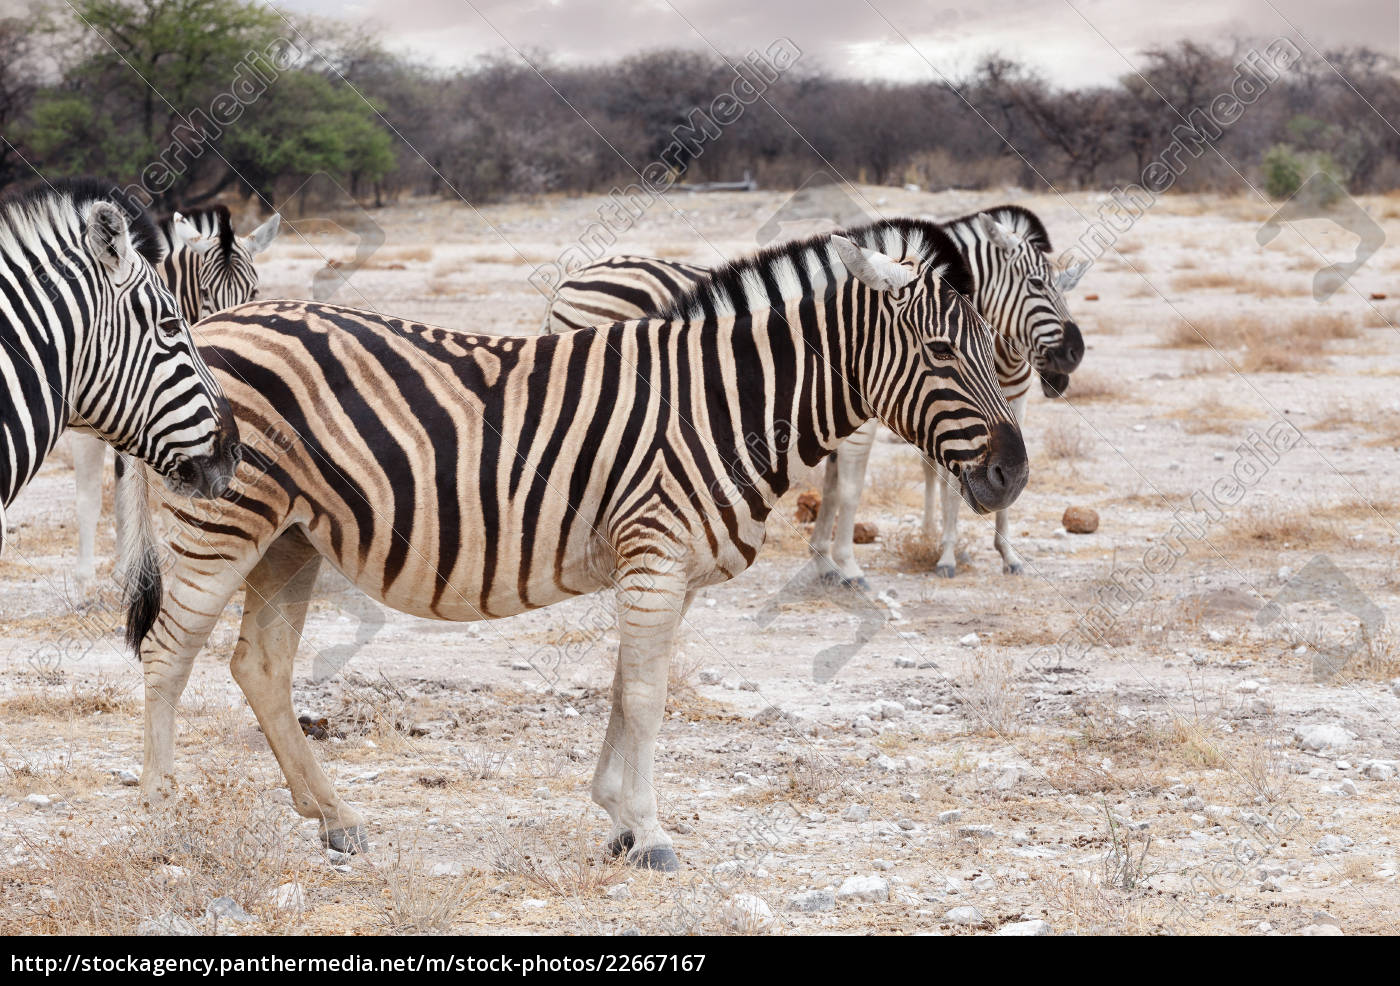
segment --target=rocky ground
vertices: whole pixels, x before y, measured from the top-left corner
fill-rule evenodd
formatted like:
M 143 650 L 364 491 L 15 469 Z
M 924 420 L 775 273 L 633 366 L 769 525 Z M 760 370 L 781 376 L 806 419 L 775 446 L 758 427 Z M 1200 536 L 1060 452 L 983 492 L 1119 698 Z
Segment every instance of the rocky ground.
M 953 581 L 932 576 L 933 552 L 919 534 L 923 482 L 914 453 L 890 440 L 878 443 L 862 517 L 880 532 L 860 553 L 871 593 L 831 596 L 803 583 L 807 534 L 792 494 L 775 516 L 761 560 L 738 580 L 705 591 L 689 613 L 657 762 L 658 800 L 685 867 L 671 875 L 631 871 L 601 856 L 608 823 L 587 797 L 590 774 L 604 732 L 614 639 L 610 599 L 591 597 L 490 625 L 440 625 L 382 610 L 328 576 L 307 628 L 294 689 L 322 763 L 373 826 L 369 856 L 326 855 L 291 806 L 276 764 L 226 669 L 239 614 L 232 606 L 200 660 L 180 714 L 180 796 L 161 811 L 142 808 L 133 785 L 141 761 L 139 673 L 121 649 L 111 586 L 80 594 L 67 580 L 75 545 L 71 465 L 62 448 L 10 512 L 13 542 L 0 564 L 0 930 L 14 932 L 556 932 L 1361 934 L 1399 931 L 1400 651 L 1388 617 L 1400 618 L 1396 553 L 1400 411 L 1394 302 L 1400 253 L 1395 236 L 1324 304 L 1311 297 L 1314 272 L 1352 253 L 1352 240 L 1322 219 L 1258 245 L 1269 205 L 1248 199 L 1165 197 L 1102 258 L 1069 299 L 1090 348 L 1066 402 L 1033 397 L 1026 426 L 1032 481 L 1010 516 L 1026 573 L 1003 576 L 987 518 L 961 517 L 965 559 Z M 357 270 L 355 243 L 379 240 L 365 220 L 301 221 L 263 259 L 263 297 L 309 297 L 328 259 L 350 274 L 333 299 L 480 332 L 535 332 L 545 304 L 526 276 L 584 233 L 602 199 L 548 200 L 482 209 L 417 200 L 367 214 L 384 241 Z M 706 263 L 749 249 L 786 194 L 674 195 L 611 248 Z M 1010 200 L 1038 210 L 1063 248 L 1094 218 L 1105 197 L 865 189 L 869 211 L 945 217 Z M 1400 205 L 1380 198 L 1362 203 L 1389 233 L 1400 232 Z M 1096 532 L 1071 535 L 1061 526 L 1067 506 L 1096 511 Z

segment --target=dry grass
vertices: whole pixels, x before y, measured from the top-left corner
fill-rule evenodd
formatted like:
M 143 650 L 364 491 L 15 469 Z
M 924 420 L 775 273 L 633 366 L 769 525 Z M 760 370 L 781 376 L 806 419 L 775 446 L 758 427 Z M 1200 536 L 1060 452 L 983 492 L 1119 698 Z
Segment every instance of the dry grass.
M 1387 305 L 1374 305 L 1367 308 L 1363 314 L 1362 323 L 1363 327 L 1369 329 L 1379 328 L 1392 329 L 1400 326 L 1400 305 L 1389 304 Z
M 1081 460 L 1092 457 L 1093 443 L 1078 424 L 1061 420 L 1057 420 L 1042 432 L 1042 450 L 1048 458 L 1073 464 Z
M 559 897 L 576 899 L 596 897 L 612 885 L 626 880 L 629 872 L 622 856 L 605 858 L 593 847 L 591 826 L 587 817 L 580 817 L 574 827 L 571 849 L 564 855 L 556 855 L 550 847 L 564 843 L 567 837 L 556 824 L 531 827 L 528 838 L 507 838 L 497 833 L 493 865 L 498 873 L 521 880 L 528 885 Z
M 924 534 L 921 528 L 905 528 L 898 529 L 888 541 L 887 555 L 892 559 L 895 569 L 903 573 L 927 573 L 933 571 L 940 555 L 938 543 Z
M 1190 293 L 1206 290 L 1232 290 L 1237 294 L 1266 298 L 1289 296 L 1300 293 L 1301 287 L 1293 284 L 1286 285 L 1277 281 L 1256 277 L 1241 276 L 1223 271 L 1215 270 L 1184 273 L 1172 278 L 1171 287 L 1175 292 Z
M 1241 423 L 1259 417 L 1251 409 L 1225 402 L 1212 393 L 1193 405 L 1170 412 L 1169 417 L 1181 420 L 1183 429 L 1190 434 L 1230 434 L 1235 432 Z
M 906 454 L 903 449 L 900 454 L 887 464 L 873 466 L 869 469 L 866 486 L 861 499 L 862 503 L 881 510 L 905 509 L 923 506 L 924 469 L 918 455 Z
M 1128 393 L 1117 379 L 1102 373 L 1090 370 L 1077 372 L 1071 376 L 1071 383 L 1065 398 L 1072 404 L 1108 403 L 1123 399 Z
M 416 852 L 405 857 L 402 848 L 397 848 L 393 862 L 387 869 L 385 879 L 388 896 L 385 918 L 388 929 L 395 932 L 447 934 L 450 930 L 453 920 L 481 894 L 481 887 L 474 874 L 466 872 L 442 877 L 430 876 Z
M 1210 348 L 1222 351 L 1244 350 L 1238 359 L 1238 368 L 1246 372 L 1300 372 L 1318 369 L 1324 362 L 1325 347 L 1334 342 L 1358 338 L 1361 330 L 1355 316 L 1338 312 L 1326 313 L 1319 312 L 1285 318 L 1270 318 L 1244 313 L 1179 320 L 1164 333 L 1161 344 L 1167 348 Z
M 40 718 L 67 720 L 101 714 L 118 714 L 134 715 L 140 712 L 140 704 L 131 693 L 131 689 L 110 681 L 100 681 L 94 684 L 85 682 L 65 687 L 56 685 L 42 690 L 25 692 L 0 701 L 0 717 L 21 719 Z
M 1340 543 L 1344 538 L 1345 534 L 1336 522 L 1314 507 L 1272 503 L 1245 511 L 1233 511 L 1225 520 L 1223 531 L 1223 543 L 1238 548 L 1264 548 L 1275 550 L 1284 547 L 1313 549 Z
M 969 721 L 969 728 L 972 735 L 1008 737 L 1022 732 L 1021 712 L 1024 706 L 1024 696 L 1016 678 L 1017 666 L 1009 656 L 988 656 L 966 659 L 956 679 Z
M 68 836 L 45 842 L 29 841 L 22 863 L 0 867 L 0 898 L 10 915 L 9 930 L 43 934 L 132 935 L 144 919 L 173 915 L 212 931 L 203 922 L 206 906 L 211 899 L 226 895 L 259 920 L 256 931 L 286 934 L 300 923 L 299 913 L 274 907 L 275 888 L 290 882 L 304 883 L 310 860 L 291 856 L 291 811 L 263 797 L 258 784 L 244 777 L 206 773 L 201 781 L 155 813 L 133 816 L 131 823 L 115 830 L 90 818 L 78 822 Z

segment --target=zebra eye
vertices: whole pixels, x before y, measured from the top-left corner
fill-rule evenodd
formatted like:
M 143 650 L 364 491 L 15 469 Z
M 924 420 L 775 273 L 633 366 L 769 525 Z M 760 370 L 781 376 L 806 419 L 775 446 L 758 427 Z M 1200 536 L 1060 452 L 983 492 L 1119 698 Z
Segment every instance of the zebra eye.
M 930 355 L 935 361 L 944 362 L 950 362 L 956 360 L 956 353 L 950 344 L 945 341 L 937 340 L 930 343 L 927 347 Z
M 159 328 L 162 334 L 168 338 L 176 338 L 183 332 L 183 320 L 178 316 L 172 314 L 161 319 L 159 323 Z
M 1044 278 L 1039 276 L 1031 276 L 1027 278 L 1029 284 L 1033 287 L 1039 290 L 1044 290 L 1046 286 L 1046 282 Z

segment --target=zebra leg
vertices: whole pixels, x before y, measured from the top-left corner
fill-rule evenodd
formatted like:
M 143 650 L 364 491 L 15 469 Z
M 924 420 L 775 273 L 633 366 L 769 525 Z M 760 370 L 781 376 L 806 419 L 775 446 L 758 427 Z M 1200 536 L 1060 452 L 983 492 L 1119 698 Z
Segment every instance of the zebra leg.
M 869 584 L 855 558 L 854 547 L 854 528 L 874 439 L 877 424 L 873 419 L 850 436 L 838 449 L 833 457 L 840 460 L 838 491 L 838 510 L 832 561 L 841 578 L 843 585 L 869 589 Z
M 107 445 L 99 439 L 88 434 L 75 432 L 72 436 L 71 444 L 76 492 L 76 504 L 78 535 L 78 557 L 74 572 L 74 577 L 79 593 L 86 595 L 95 577 L 95 538 L 102 506 L 103 468 L 105 464 Z
M 659 824 L 653 774 L 656 740 L 664 714 L 669 667 L 688 591 L 682 566 L 675 557 L 652 551 L 644 555 L 622 552 L 626 566 L 617 576 L 620 642 L 613 712 L 593 788 L 595 800 L 608 811 L 613 821 L 614 840 L 625 843 L 625 835 L 632 834 L 628 862 L 650 869 L 673 871 L 680 867 L 670 839 Z
M 835 565 L 831 558 L 831 552 L 838 508 L 838 494 L 841 465 L 840 449 L 826 457 L 821 501 L 815 523 L 810 547 L 814 558 L 823 563 L 823 578 L 836 576 Z
M 318 819 L 322 843 L 339 852 L 366 852 L 369 846 L 362 815 L 341 801 L 315 758 L 308 739 L 297 720 L 291 693 L 294 660 L 322 559 L 299 528 L 292 528 L 275 541 L 246 579 L 247 590 L 239 640 L 230 665 L 234 679 L 244 693 L 287 780 L 295 810 L 304 817 Z
M 930 531 L 932 524 L 932 490 L 936 488 L 940 499 L 942 522 L 939 558 L 934 572 L 941 577 L 952 578 L 956 572 L 957 525 L 961 496 L 951 476 L 930 461 L 925 460 L 925 531 Z
M 1022 559 L 1011 545 L 1008 534 L 1008 519 L 1006 510 L 996 511 L 995 523 L 994 546 L 1003 559 L 1003 574 L 1021 574 L 1023 567 Z M 1027 393 L 1009 402 L 1018 425 L 1023 425 L 1028 398 Z

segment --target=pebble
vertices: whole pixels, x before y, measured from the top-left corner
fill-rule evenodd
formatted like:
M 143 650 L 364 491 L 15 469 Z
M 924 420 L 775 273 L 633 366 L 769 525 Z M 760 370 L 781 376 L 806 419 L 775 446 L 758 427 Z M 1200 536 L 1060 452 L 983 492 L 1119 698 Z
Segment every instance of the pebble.
M 807 913 L 822 912 L 834 909 L 836 904 L 836 894 L 832 890 L 826 889 L 808 891 L 794 896 L 789 901 L 790 909 Z
M 199 930 L 193 923 L 178 915 L 168 912 L 159 916 L 144 919 L 137 925 L 137 935 L 144 937 L 161 936 L 169 936 L 190 937 L 199 935 Z
M 1066 531 L 1076 534 L 1092 534 L 1099 528 L 1099 515 L 1092 508 L 1076 506 L 1069 506 L 1065 511 L 1062 517 L 1062 526 Z
M 995 889 L 995 881 L 991 876 L 983 875 L 976 878 L 972 881 L 973 888 L 979 892 L 984 893 L 988 893 Z
M 894 666 L 897 668 L 904 668 L 909 669 L 916 668 L 918 664 L 916 660 L 906 657 L 896 657 L 894 660 Z
M 1379 781 L 1390 781 L 1395 775 L 1395 768 L 1389 764 L 1377 761 L 1367 761 L 1361 768 L 1362 775 L 1367 779 Z
M 1346 748 L 1356 736 L 1342 726 L 1329 724 L 1317 724 L 1297 728 L 1294 732 L 1295 739 L 1303 749 L 1314 751 L 1339 751 Z
M 957 809 L 941 812 L 937 817 L 939 824 L 946 825 L 952 824 L 962 819 L 962 811 Z
M 860 804 L 853 804 L 848 807 L 842 816 L 843 820 L 851 822 L 864 822 L 868 820 L 870 815 L 869 809 L 866 805 Z
M 545 786 L 537 787 L 532 793 L 532 796 L 537 799 L 546 800 L 552 796 L 549 788 Z
M 1354 844 L 1354 840 L 1347 836 L 1335 834 L 1328 834 L 1320 838 L 1316 846 L 1317 851 L 1327 854 L 1344 852 Z
M 25 803 L 39 808 L 46 807 L 52 804 L 52 800 L 49 796 L 37 793 L 29 795 L 24 799 Z
M 462 863 L 453 861 L 434 862 L 429 871 L 430 875 L 434 877 L 444 877 L 459 876 L 464 873 L 464 868 Z
M 836 894 L 838 900 L 846 901 L 879 902 L 887 901 L 889 897 L 889 884 L 886 879 L 877 875 L 849 876 L 841 885 Z
M 944 920 L 952 923 L 964 925 L 973 925 L 982 923 L 985 919 L 980 909 L 972 905 L 962 905 L 949 909 L 944 915 Z
M 273 893 L 273 903 L 277 909 L 298 912 L 305 910 L 306 906 L 306 898 L 305 891 L 299 883 L 291 882 L 279 886 Z
M 767 903 L 756 895 L 738 894 L 726 900 L 722 914 L 725 924 L 731 929 L 741 931 L 764 931 L 773 929 L 776 925 L 775 915 Z
M 993 837 L 996 833 L 991 825 L 964 825 L 958 827 L 957 832 L 960 837 L 971 837 L 986 838 Z
M 249 914 L 235 901 L 231 897 L 224 896 L 212 899 L 206 907 L 205 918 L 210 921 L 227 921 L 237 923 L 249 923 L 256 922 L 256 918 Z
M 1303 928 L 1299 933 L 1302 936 L 1344 936 L 1344 932 L 1338 926 L 1327 924 L 1329 925 L 1310 925 Z
M 994 933 L 998 936 L 1050 936 L 1054 934 L 1052 927 L 1046 921 L 1037 919 L 1010 923 L 1001 927 Z
M 698 677 L 701 684 L 708 685 L 719 685 L 723 680 L 723 674 L 719 671 L 715 669 L 703 669 L 699 671 Z
M 980 638 L 974 631 L 960 638 L 958 642 L 962 647 L 977 647 L 980 643 Z
M 127 769 L 123 769 L 114 772 L 114 776 L 122 786 L 137 786 L 140 781 L 139 775 L 134 771 Z
M 609 899 L 615 901 L 622 901 L 630 898 L 630 889 L 628 883 L 619 883 L 608 888 L 604 895 Z

